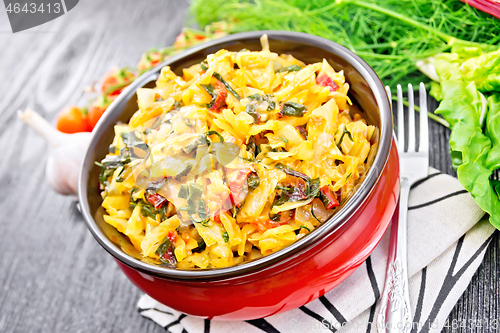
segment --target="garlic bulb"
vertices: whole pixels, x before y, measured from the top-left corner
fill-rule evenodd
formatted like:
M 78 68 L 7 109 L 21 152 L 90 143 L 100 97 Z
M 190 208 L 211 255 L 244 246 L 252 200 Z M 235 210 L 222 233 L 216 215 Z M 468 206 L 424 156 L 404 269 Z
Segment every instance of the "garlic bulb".
M 78 181 L 80 168 L 88 147 L 92 134 L 88 132 L 77 133 L 73 134 L 66 134 L 59 131 L 52 126 L 36 112 L 29 109 L 23 112 L 19 111 L 17 116 L 44 138 L 50 146 L 50 149 L 46 164 L 46 178 L 52 188 L 57 192 L 64 195 L 77 195 L 78 187 Z

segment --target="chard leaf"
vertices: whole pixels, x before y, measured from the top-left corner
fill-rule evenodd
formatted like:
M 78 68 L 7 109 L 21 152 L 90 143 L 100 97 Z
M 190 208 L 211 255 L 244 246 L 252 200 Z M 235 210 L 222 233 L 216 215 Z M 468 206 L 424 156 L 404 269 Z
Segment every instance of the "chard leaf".
M 208 107 L 206 108 L 211 108 L 213 105 L 217 97 L 217 95 L 214 90 L 214 87 L 210 84 L 202 84 L 200 85 L 212 98 L 210 103 L 206 105 Z
M 166 237 L 163 241 L 158 248 L 156 252 L 158 254 L 159 258 L 159 259 L 165 266 L 170 267 L 175 267 L 177 263 L 176 256 L 175 258 L 174 251 L 174 247 L 172 243 L 168 237 Z
M 276 104 L 274 100 L 274 96 L 272 95 L 265 95 L 255 94 L 247 97 L 248 99 L 252 101 L 256 101 L 260 104 L 264 102 L 268 102 L 268 106 L 267 110 L 270 111 L 275 109 L 276 105 Z
M 247 105 L 245 108 L 245 112 L 252 116 L 254 120 L 254 123 L 257 124 L 259 123 L 259 115 L 257 111 L 256 112 L 257 108 L 258 105 L 254 102 L 252 104 L 252 102 L 248 104 Z
M 257 188 L 260 183 L 260 179 L 257 173 L 253 172 L 251 173 L 250 173 L 247 179 L 247 185 L 250 189 L 254 189 Z
M 500 93 L 492 95 L 488 99 L 489 109 L 486 121 L 485 135 L 491 139 L 492 149 L 488 152 L 487 165 L 490 170 L 495 170 L 500 168 Z
M 297 117 L 302 117 L 305 112 L 306 112 L 306 106 L 303 105 L 298 103 L 292 102 L 285 102 L 281 111 L 280 114 L 284 116 Z
M 223 83 L 226 88 L 233 96 L 239 100 L 241 99 L 241 98 L 238 93 L 234 90 L 228 82 L 224 80 L 222 76 L 219 73 L 215 72 L 214 72 L 213 76 L 222 83 Z
M 319 196 L 320 187 L 320 182 L 319 178 L 312 179 L 308 176 L 300 172 L 294 170 L 286 166 L 281 163 L 276 163 L 275 167 L 285 172 L 286 174 L 303 179 L 307 185 L 307 189 L 305 195 L 306 197 L 301 200 L 305 200 Z M 291 193 L 287 193 L 287 197 L 292 197 Z M 293 200 L 296 201 L 301 201 L 299 200 Z M 284 202 L 289 201 L 289 199 Z
M 429 94 L 433 97 L 439 102 L 443 100 L 443 94 L 441 86 L 439 83 L 432 81 L 430 84 L 430 89 Z
M 276 73 L 287 72 L 300 71 L 302 69 L 301 66 L 294 64 L 296 65 L 291 65 L 284 67 L 281 68 L 276 71 Z
M 138 137 L 136 130 L 128 133 L 122 132 L 120 135 L 128 151 L 131 158 L 142 158 L 146 157 L 149 152 L 149 148 L 147 144 Z
M 500 49 L 493 52 L 484 53 L 476 57 L 470 58 L 463 62 L 461 66 L 461 70 L 466 80 L 470 81 L 484 78 L 493 72 L 497 72 L 500 71 Z
M 498 73 L 493 73 L 489 75 L 483 80 L 478 81 L 478 89 L 482 92 L 500 92 L 500 72 Z

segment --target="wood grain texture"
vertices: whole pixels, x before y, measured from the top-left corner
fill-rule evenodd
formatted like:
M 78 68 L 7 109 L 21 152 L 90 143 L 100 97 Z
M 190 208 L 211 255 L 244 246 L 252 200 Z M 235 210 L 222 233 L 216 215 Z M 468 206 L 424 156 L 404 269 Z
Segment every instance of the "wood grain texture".
M 75 205 L 74 199 L 55 194 L 44 181 L 44 165 L 48 150 L 47 146 L 36 134 L 17 119 L 16 111 L 30 106 L 51 121 L 62 107 L 84 101 L 81 89 L 116 65 L 123 66 L 137 63 L 141 53 L 150 47 L 171 45 L 181 29 L 188 3 L 180 0 L 109 0 L 105 1 L 87 0 L 79 3 L 72 11 L 60 18 L 36 28 L 12 35 L 5 11 L 0 10 L 0 92 L 0 137 L 2 156 L 0 167 L 0 315 L 0 332 L 163 332 L 162 328 L 137 314 L 136 303 L 141 293 L 123 275 L 111 257 L 101 248 L 88 231 Z M 497 233 L 477 274 L 451 314 L 450 319 L 468 321 L 486 317 L 499 320 L 500 239 Z M 434 122 L 431 126 L 431 165 L 453 175 L 448 152 L 449 131 Z M 472 332 L 465 329 L 445 329 L 444 332 Z M 491 327 L 475 332 L 497 332 Z

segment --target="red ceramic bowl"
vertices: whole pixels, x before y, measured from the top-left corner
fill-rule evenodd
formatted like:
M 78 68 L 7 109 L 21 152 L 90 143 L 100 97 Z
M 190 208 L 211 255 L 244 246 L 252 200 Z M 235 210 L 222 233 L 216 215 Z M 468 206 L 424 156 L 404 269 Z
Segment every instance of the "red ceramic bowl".
M 139 78 L 115 100 L 97 126 L 84 161 L 80 175 L 79 198 L 89 230 L 106 251 L 112 255 L 128 278 L 140 289 L 163 304 L 184 313 L 212 319 L 235 320 L 246 320 L 264 317 L 293 309 L 313 300 L 337 286 L 363 262 L 377 245 L 387 228 L 396 206 L 399 189 L 399 167 L 398 156 L 392 137 L 392 117 L 390 104 L 383 85 L 373 70 L 360 58 L 345 48 L 329 40 L 301 33 L 276 31 L 267 31 L 236 34 L 200 45 L 170 59 Z M 145 86 L 153 86 L 162 66 L 168 65 L 179 75 L 184 68 L 200 62 L 208 55 L 222 48 L 234 51 L 244 49 L 261 50 L 259 39 L 263 33 L 267 33 L 272 51 L 279 53 L 288 53 L 307 63 L 319 62 L 325 57 L 336 70 L 344 70 L 345 76 L 350 85 L 350 98 L 359 106 L 368 122 L 380 128 L 380 141 L 377 154 L 366 176 L 354 194 L 339 212 L 310 234 L 285 249 L 254 261 L 233 267 L 205 270 L 181 270 L 161 267 L 145 263 L 126 254 L 116 243 L 127 242 L 126 238 L 112 233 L 102 218 L 101 199 L 98 180 L 99 169 L 94 163 L 104 157 L 113 138 L 113 126 L 119 121 L 126 122 L 137 109 L 135 89 Z

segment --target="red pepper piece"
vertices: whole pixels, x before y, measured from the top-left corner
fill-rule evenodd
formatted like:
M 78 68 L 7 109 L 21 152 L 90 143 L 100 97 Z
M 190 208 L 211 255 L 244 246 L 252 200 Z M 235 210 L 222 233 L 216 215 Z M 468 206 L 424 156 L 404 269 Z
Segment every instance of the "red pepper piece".
M 333 92 L 337 90 L 338 90 L 339 86 L 328 76 L 325 74 L 317 78 L 316 81 L 317 84 L 322 86 L 329 87 L 330 91 Z
M 177 235 L 176 231 L 172 230 L 170 230 L 167 235 L 168 239 L 173 243 L 175 242 L 175 239 Z
M 167 262 L 174 265 L 176 264 L 176 259 L 173 252 L 172 248 L 170 248 L 163 254 L 162 258 L 164 262 Z
M 218 111 L 225 103 L 226 98 L 228 94 L 227 90 L 223 83 L 217 80 L 215 88 L 215 91 L 217 95 L 216 99 L 213 104 L 210 110 L 214 111 Z
M 154 207 L 158 209 L 159 208 L 168 200 L 159 194 L 152 194 L 147 197 L 147 199 Z
M 325 196 L 328 202 L 325 205 L 326 209 L 330 209 L 339 206 L 339 203 L 336 197 L 336 195 L 334 195 L 332 191 L 328 185 L 325 185 L 320 189 L 321 193 Z
M 258 227 L 259 231 L 264 232 L 270 229 L 278 227 L 283 225 L 287 225 L 288 224 L 291 217 L 284 217 L 280 216 L 280 220 L 278 221 L 266 220 L 268 221 L 262 221 L 257 224 L 257 229 Z

